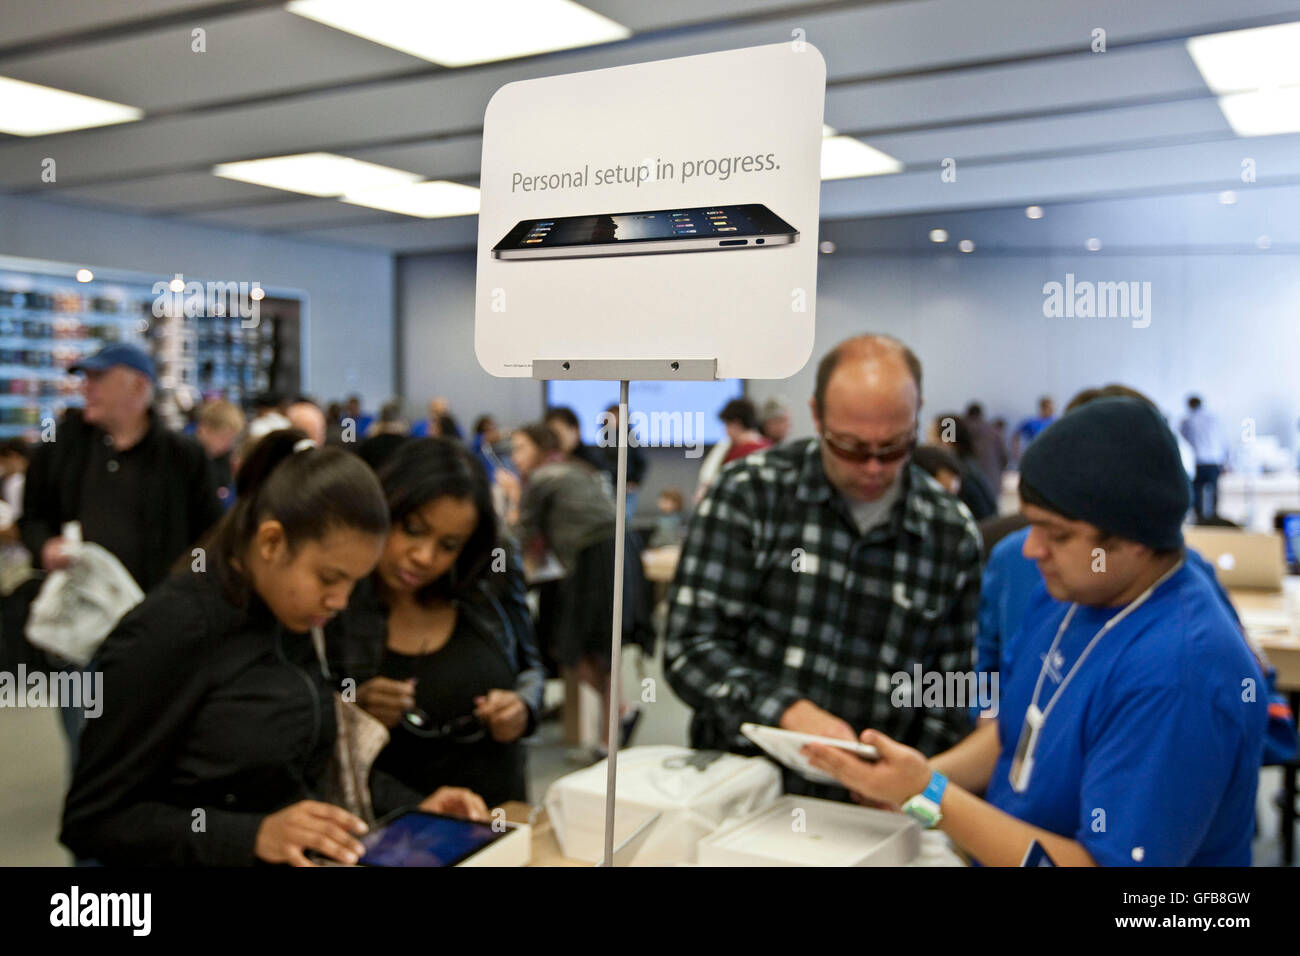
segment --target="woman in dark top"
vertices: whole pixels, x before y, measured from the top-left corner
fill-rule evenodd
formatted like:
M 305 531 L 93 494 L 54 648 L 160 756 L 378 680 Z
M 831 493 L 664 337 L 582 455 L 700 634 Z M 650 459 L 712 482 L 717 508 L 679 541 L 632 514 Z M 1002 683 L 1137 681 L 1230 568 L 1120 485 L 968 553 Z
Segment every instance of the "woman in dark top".
M 112 865 L 246 865 L 261 862 L 309 865 L 308 850 L 342 862 L 354 862 L 363 849 L 356 836 L 367 831 L 364 821 L 320 799 L 336 735 L 331 683 L 308 634 L 344 608 L 354 583 L 369 574 L 378 558 L 388 524 L 383 498 L 374 476 L 357 457 L 337 449 L 316 450 L 299 431 L 280 431 L 263 437 L 240 469 L 236 501 L 185 568 L 159 586 L 121 621 L 102 647 L 98 661 L 103 675 L 102 716 L 87 722 L 64 814 L 61 840 L 79 856 Z M 425 798 L 376 771 L 370 782 L 377 814 L 407 805 L 485 819 L 486 807 L 473 793 L 449 788 Z
M 391 739 L 375 765 L 411 788 L 424 791 L 444 783 L 472 788 L 491 805 L 527 798 L 524 748 L 520 740 L 535 727 L 544 680 L 533 637 L 520 566 L 499 543 L 496 518 L 482 467 L 460 443 L 443 437 L 405 441 L 378 470 L 392 525 L 374 574 L 360 586 L 354 600 L 334 628 L 348 657 L 340 669 L 359 680 L 358 702 L 391 728 Z

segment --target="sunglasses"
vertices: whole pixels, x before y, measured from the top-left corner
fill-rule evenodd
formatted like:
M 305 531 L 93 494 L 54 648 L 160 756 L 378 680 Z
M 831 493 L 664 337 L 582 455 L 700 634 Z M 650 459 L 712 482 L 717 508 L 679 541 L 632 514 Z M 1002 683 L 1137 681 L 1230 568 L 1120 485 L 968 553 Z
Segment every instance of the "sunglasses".
M 874 459 L 882 464 L 889 464 L 899 461 L 912 452 L 916 445 L 916 436 L 914 431 L 907 438 L 896 444 L 875 449 L 869 444 L 848 436 L 838 436 L 828 431 L 822 434 L 823 441 L 838 458 L 849 462 L 862 463 Z
M 423 738 L 444 739 L 463 744 L 475 743 L 485 736 L 487 728 L 475 715 L 465 715 L 437 726 L 422 709 L 415 708 L 402 714 L 402 725 L 409 731 Z

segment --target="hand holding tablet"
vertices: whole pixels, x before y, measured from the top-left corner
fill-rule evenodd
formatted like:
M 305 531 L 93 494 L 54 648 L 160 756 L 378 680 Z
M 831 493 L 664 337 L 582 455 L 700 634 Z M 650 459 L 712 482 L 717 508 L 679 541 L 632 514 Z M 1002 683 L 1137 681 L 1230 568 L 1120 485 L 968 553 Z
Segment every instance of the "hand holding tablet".
M 839 780 L 813 767 L 801 750 L 804 745 L 811 743 L 837 747 L 870 761 L 879 760 L 879 753 L 875 747 L 855 741 L 785 730 L 779 728 L 744 722 L 741 726 L 741 733 L 752 741 L 778 762 L 809 780 L 814 782 L 839 785 Z

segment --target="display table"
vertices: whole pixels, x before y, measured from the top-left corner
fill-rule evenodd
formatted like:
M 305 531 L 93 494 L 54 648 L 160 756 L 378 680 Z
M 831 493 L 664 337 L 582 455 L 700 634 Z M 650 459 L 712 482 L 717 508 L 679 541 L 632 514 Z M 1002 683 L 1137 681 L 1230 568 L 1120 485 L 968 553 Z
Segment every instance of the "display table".
M 1300 713 L 1300 637 L 1292 611 L 1288 606 L 1287 591 L 1300 591 L 1300 580 L 1291 575 L 1285 582 L 1286 591 L 1272 592 L 1241 589 L 1230 589 L 1229 596 L 1236 609 L 1244 627 L 1276 670 L 1278 690 L 1287 694 L 1293 714 Z M 1294 860 L 1297 789 L 1297 776 L 1300 766 L 1294 761 L 1281 767 L 1283 778 L 1281 821 L 1282 864 L 1290 865 Z
M 532 823 L 532 857 L 529 866 L 540 867 L 590 867 L 593 863 L 563 857 L 554 831 L 549 822 L 545 809 L 532 807 L 527 803 L 512 801 L 502 805 L 508 821 L 518 823 Z M 924 867 L 963 866 L 967 865 L 954 851 L 947 837 L 936 831 L 922 833 L 920 855 L 910 866 Z

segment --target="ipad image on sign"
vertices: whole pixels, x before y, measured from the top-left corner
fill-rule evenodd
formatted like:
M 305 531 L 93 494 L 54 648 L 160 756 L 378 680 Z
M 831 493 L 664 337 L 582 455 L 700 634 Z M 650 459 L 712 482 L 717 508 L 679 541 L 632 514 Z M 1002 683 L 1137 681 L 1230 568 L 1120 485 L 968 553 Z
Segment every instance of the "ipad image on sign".
M 743 723 L 740 728 L 743 735 L 782 765 L 811 781 L 839 786 L 839 780 L 814 767 L 800 751 L 803 746 L 810 743 L 839 747 L 869 761 L 879 760 L 879 754 L 876 748 L 859 742 L 792 731 L 750 723 Z
M 763 204 L 738 204 L 525 220 L 518 222 L 492 250 L 493 257 L 502 260 L 557 259 L 750 249 L 789 245 L 798 241 L 798 231 Z

